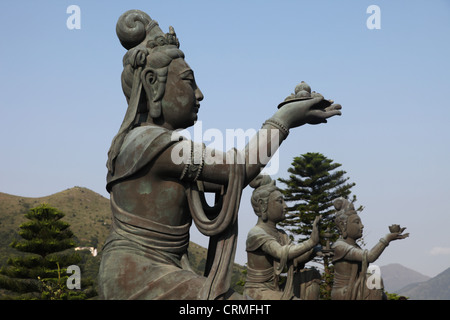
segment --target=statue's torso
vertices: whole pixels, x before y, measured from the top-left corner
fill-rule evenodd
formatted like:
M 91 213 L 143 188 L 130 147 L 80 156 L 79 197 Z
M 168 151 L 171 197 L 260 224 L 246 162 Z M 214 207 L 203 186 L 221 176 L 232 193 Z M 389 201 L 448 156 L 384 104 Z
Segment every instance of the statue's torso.
M 151 167 L 146 169 L 141 173 L 136 175 L 136 177 L 132 177 L 113 186 L 112 190 L 117 205 L 128 212 L 132 214 L 158 223 L 173 226 L 178 226 L 186 224 L 191 218 L 187 202 L 184 185 L 182 183 L 168 179 L 162 179 L 153 173 Z
M 172 139 L 172 131 L 153 125 L 146 125 L 132 129 L 125 139 L 120 153 L 117 158 L 114 175 L 109 175 L 107 188 L 111 189 L 116 203 L 119 207 L 131 214 L 165 225 L 176 226 L 184 225 L 191 220 L 185 190 L 185 185 L 179 179 L 175 179 L 156 171 L 154 164 L 161 153 L 171 145 L 177 142 L 176 139 Z

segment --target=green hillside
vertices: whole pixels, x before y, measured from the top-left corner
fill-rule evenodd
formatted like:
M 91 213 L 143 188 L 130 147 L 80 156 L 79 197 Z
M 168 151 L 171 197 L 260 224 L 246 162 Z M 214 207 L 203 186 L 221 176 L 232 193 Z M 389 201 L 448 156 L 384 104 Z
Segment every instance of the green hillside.
M 75 187 L 49 196 L 37 198 L 29 198 L 0 193 L 0 245 L 3 250 L 9 248 L 9 243 L 15 238 L 19 237 L 17 233 L 20 224 L 26 221 L 24 215 L 29 209 L 45 203 L 60 210 L 65 213 L 64 221 L 69 223 L 79 246 L 92 246 L 97 248 L 101 248 L 109 232 L 111 221 L 111 214 L 108 199 L 88 189 L 79 187 Z
M 24 215 L 29 209 L 44 203 L 56 208 L 65 213 L 64 221 L 68 222 L 75 236 L 76 241 L 80 247 L 93 247 L 97 248 L 99 254 L 95 257 L 88 255 L 89 251 L 85 251 L 83 255 L 89 257 L 83 260 L 86 262 L 86 272 L 90 277 L 95 278 L 97 273 L 101 255 L 101 249 L 109 233 L 111 225 L 111 213 L 109 199 L 106 198 L 86 188 L 80 187 L 74 187 L 52 195 L 38 198 L 30 198 L 0 193 L 0 266 L 6 263 L 7 259 L 12 255 L 21 254 L 10 248 L 9 245 L 14 239 L 20 239 L 18 233 L 20 224 L 26 221 Z M 192 267 L 197 273 L 202 274 L 206 261 L 207 249 L 191 242 L 189 248 L 189 254 Z M 242 287 L 234 285 L 239 281 L 242 276 L 243 267 L 235 263 L 231 286 L 241 293 Z

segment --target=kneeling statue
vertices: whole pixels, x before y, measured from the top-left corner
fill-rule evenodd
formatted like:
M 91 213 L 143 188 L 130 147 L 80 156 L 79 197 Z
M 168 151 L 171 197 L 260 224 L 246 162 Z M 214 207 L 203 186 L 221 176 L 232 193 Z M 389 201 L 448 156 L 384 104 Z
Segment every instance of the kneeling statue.
M 246 249 L 248 257 L 247 266 L 247 273 L 244 294 L 254 299 L 261 300 L 275 300 L 306 299 L 306 297 L 301 297 L 294 292 L 302 291 L 308 295 L 305 290 L 295 290 L 294 285 L 298 285 L 298 281 L 294 281 L 296 272 L 302 272 L 301 278 L 305 278 L 304 270 L 300 270 L 298 266 L 302 265 L 313 257 L 319 242 L 319 233 L 318 224 L 320 215 L 314 220 L 312 233 L 309 239 L 299 244 L 291 244 L 288 235 L 282 230 L 276 227 L 277 223 L 284 220 L 287 208 L 283 196 L 269 176 L 265 175 L 260 175 L 249 184 L 254 188 L 251 200 L 254 211 L 258 218 L 257 224 L 249 231 L 246 243 Z M 287 278 L 282 287 L 280 284 L 280 274 L 287 271 Z M 315 281 L 316 286 L 305 286 L 313 289 L 318 300 L 318 281 Z M 314 282 L 317 277 L 307 277 Z
M 344 198 L 339 198 L 334 201 L 334 206 L 337 211 L 335 218 L 335 223 L 341 234 L 341 236 L 332 246 L 334 252 L 333 261 L 335 269 L 334 282 L 331 294 L 332 300 L 382 300 L 386 299 L 383 286 L 382 279 L 380 279 L 378 287 L 370 288 L 367 284 L 370 275 L 367 271 L 369 263 L 375 262 L 391 241 L 406 238 L 409 234 L 402 234 L 406 228 L 402 228 L 398 225 L 389 226 L 390 232 L 384 237 L 370 250 L 363 250 L 355 241 L 362 237 L 363 226 L 361 219 L 354 208 L 353 204 Z

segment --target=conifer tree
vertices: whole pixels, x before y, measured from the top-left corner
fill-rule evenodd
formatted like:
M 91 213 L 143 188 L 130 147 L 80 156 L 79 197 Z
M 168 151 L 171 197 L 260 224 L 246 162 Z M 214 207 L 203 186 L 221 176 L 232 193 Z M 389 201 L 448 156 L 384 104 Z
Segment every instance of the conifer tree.
M 345 176 L 346 172 L 342 170 L 336 170 L 342 166 L 320 153 L 308 153 L 295 157 L 288 171 L 290 174 L 288 179 L 279 178 L 278 181 L 286 185 L 285 189 L 281 189 L 288 207 L 288 212 L 284 221 L 278 224 L 296 241 L 301 242 L 308 238 L 312 231 L 312 225 L 316 216 L 322 215 L 320 226 L 320 246 L 326 247 L 326 240 L 323 234 L 331 234 L 332 236 L 328 238 L 330 242 L 336 241 L 339 233 L 334 223 L 334 215 L 333 200 L 339 197 L 343 197 L 347 199 L 351 196 L 351 189 L 356 184 L 348 182 L 349 178 Z M 329 257 L 323 257 L 324 271 L 323 277 L 324 281 L 324 286 L 322 286 L 322 298 L 328 299 L 331 291 L 333 272 Z M 351 201 L 355 202 L 357 197 L 353 194 Z M 364 208 L 360 206 L 357 210 L 361 212 Z
M 62 280 L 67 279 L 66 268 L 71 265 L 76 264 L 82 259 L 78 254 L 68 249 L 73 248 L 76 244 L 68 223 L 61 220 L 64 216 L 63 212 L 44 204 L 29 210 L 24 216 L 29 220 L 20 226 L 19 234 L 23 240 L 14 240 L 9 246 L 27 254 L 7 259 L 7 266 L 0 269 L 0 287 L 18 293 L 20 299 L 33 298 L 37 299 L 58 298 L 63 299 L 68 298 L 69 294 L 67 290 L 61 290 L 65 285 Z M 54 287 L 60 293 L 56 298 L 52 289 Z

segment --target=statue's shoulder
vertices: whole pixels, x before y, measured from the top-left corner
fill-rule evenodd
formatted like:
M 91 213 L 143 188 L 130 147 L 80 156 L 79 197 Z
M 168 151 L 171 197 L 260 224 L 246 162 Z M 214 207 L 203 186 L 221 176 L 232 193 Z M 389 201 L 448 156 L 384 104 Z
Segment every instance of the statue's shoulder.
M 170 137 L 176 134 L 172 131 L 163 127 L 158 126 L 154 125 L 143 125 L 145 126 L 140 126 L 133 129 L 127 134 L 124 140 L 124 143 L 122 148 L 126 148 L 129 144 L 140 144 L 144 142 L 151 142 L 158 137 L 162 135 Z
M 273 240 L 274 238 L 273 236 L 269 234 L 262 228 L 258 226 L 255 226 L 249 230 L 246 243 L 246 250 L 249 251 L 253 251 L 257 249 L 263 245 L 263 244 L 269 240 Z
M 248 233 L 248 237 L 251 237 L 257 235 L 267 234 L 267 232 L 262 228 L 256 225 L 257 226 L 252 227 L 249 231 Z
M 143 125 L 133 129 L 126 135 L 118 158 L 122 157 L 127 158 L 129 155 L 136 156 L 136 150 L 141 153 L 145 153 L 151 150 L 158 152 L 166 148 L 170 145 L 184 139 L 178 132 L 154 125 Z
M 353 246 L 349 244 L 342 239 L 338 239 L 332 244 L 332 248 L 335 250 L 347 250 L 353 248 Z
M 344 258 L 350 250 L 357 248 L 359 248 L 359 246 L 350 244 L 345 241 L 342 239 L 338 239 L 337 241 L 333 243 L 332 248 L 334 253 L 333 260 L 333 261 L 337 261 Z
M 108 174 L 107 181 L 107 189 L 109 189 L 112 183 L 120 179 L 124 179 L 136 173 L 156 157 L 164 150 L 178 141 L 182 140 L 182 136 L 175 131 L 172 131 L 162 127 L 153 125 L 142 125 L 131 130 L 126 136 L 120 150 L 115 163 L 115 168 L 114 177 Z

